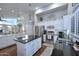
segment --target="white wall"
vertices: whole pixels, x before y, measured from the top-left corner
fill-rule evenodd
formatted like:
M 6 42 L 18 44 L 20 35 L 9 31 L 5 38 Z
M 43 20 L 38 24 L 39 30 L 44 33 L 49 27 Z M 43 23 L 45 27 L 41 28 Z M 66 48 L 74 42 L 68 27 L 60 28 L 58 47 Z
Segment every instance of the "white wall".
M 37 17 L 38 21 L 36 25 L 40 25 L 38 26 L 43 25 L 45 26 L 45 28 L 50 25 L 54 25 L 55 29 L 59 31 L 63 31 L 64 29 L 64 23 L 63 16 L 67 14 L 67 10 L 60 10 L 62 11 L 58 11 L 53 13 L 52 12 L 48 14 L 42 15 L 37 15 Z M 41 22 L 39 21 L 40 17 L 43 17 L 43 21 Z
M 35 34 L 34 33 L 34 24 L 31 22 L 34 21 L 34 13 L 33 12 L 31 13 L 27 13 L 27 15 L 25 15 L 24 22 L 24 26 L 26 34 L 31 35 Z
M 39 21 L 39 17 L 42 17 L 43 19 L 43 21 L 47 21 L 59 19 L 63 18 L 63 16 L 67 14 L 67 10 L 62 10 L 60 11 L 52 12 L 48 14 L 43 15 L 39 15 L 37 16 Z
M 66 13 L 71 14 L 72 14 L 73 6 L 72 8 L 72 3 L 69 3 L 68 6 L 68 12 Z
M 64 25 L 63 27 L 64 23 L 63 25 L 63 19 L 56 19 L 58 20 L 54 20 L 48 21 L 40 22 L 36 25 L 40 26 L 43 25 L 45 26 L 45 29 L 47 29 L 47 26 L 52 25 L 54 26 L 56 30 L 61 31 L 64 29 Z

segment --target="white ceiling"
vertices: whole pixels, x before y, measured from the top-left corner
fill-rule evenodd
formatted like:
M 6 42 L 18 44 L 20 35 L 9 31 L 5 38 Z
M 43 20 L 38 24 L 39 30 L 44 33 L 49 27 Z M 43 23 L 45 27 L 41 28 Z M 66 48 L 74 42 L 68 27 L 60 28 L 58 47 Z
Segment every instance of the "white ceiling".
M 54 13 L 62 11 L 67 10 L 68 6 L 67 2 L 66 4 L 64 4 L 60 6 L 59 5 L 56 9 L 56 7 L 48 10 L 46 11 L 45 12 L 45 8 L 43 12 L 38 13 L 38 15 L 42 15 L 46 14 L 44 15 L 52 13 L 54 14 Z M 49 6 L 50 7 L 52 4 Z M 54 4 L 53 3 L 53 5 L 54 5 Z
M 0 10 L 0 17 L 15 17 L 20 14 L 25 14 L 29 12 L 31 12 L 35 10 L 35 8 L 39 8 L 44 7 L 52 3 L 31 3 L 31 6 L 29 6 L 29 3 L 0 3 L 0 8 L 2 8 L 2 10 Z M 13 13 L 12 11 L 13 9 Z

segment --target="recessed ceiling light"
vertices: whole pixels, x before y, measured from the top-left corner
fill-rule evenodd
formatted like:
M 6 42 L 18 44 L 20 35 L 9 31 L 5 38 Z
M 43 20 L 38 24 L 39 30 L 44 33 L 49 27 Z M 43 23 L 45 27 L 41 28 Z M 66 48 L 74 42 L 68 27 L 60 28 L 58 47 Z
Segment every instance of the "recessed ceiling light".
M 39 9 L 37 6 L 35 9 Z
M 12 14 L 14 11 L 15 10 L 11 10 Z
M 18 20 L 20 20 L 20 17 L 18 17 Z
M 2 9 L 3 8 L 0 8 L 0 12 Z

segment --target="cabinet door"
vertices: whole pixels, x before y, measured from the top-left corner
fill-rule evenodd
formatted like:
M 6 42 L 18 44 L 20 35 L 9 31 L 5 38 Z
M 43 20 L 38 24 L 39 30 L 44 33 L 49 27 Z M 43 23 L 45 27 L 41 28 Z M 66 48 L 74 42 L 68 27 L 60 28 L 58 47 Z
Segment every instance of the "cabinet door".
M 24 54 L 24 45 L 22 43 L 18 42 L 17 43 L 17 55 L 19 56 L 23 56 Z
M 38 38 L 37 42 L 38 44 L 38 49 L 41 48 L 42 41 L 41 38 Z
M 25 44 L 26 50 L 26 56 L 32 56 L 33 54 L 33 42 L 29 42 L 26 46 Z
M 39 39 L 36 39 L 35 46 L 36 51 L 35 51 L 36 53 L 37 49 L 38 51 L 41 46 L 41 38 L 37 38 Z
M 33 45 L 34 43 L 33 48 L 33 53 L 36 53 L 38 44 L 37 41 L 37 39 L 33 41 Z
M 30 44 L 29 46 L 26 46 L 26 52 L 25 50 L 26 56 L 31 56 L 32 54 L 32 52 L 30 48 Z

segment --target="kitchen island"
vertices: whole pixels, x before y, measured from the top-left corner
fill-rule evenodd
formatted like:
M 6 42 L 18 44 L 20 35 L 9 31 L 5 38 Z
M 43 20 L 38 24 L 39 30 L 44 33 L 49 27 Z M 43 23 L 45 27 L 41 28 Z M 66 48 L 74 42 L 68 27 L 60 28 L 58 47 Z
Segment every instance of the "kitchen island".
M 38 38 L 34 37 L 36 38 L 30 38 L 25 40 L 19 39 L 14 41 L 18 42 L 16 43 L 17 45 L 17 56 L 31 56 L 38 51 L 41 47 L 41 41 L 42 43 L 41 38 L 42 37 L 36 37 Z

